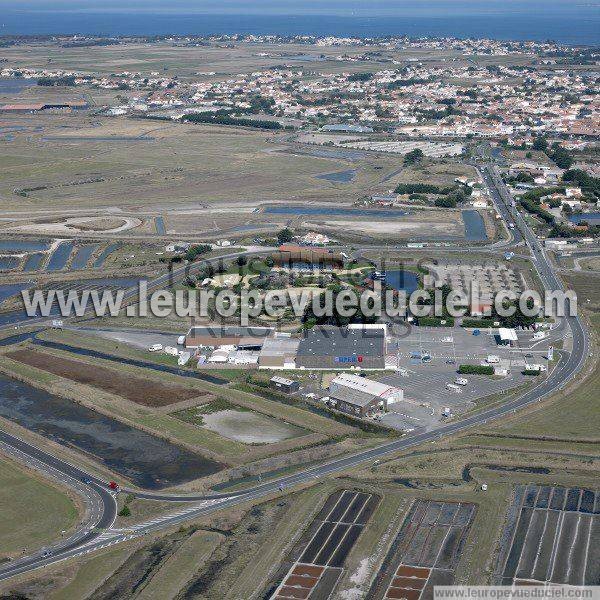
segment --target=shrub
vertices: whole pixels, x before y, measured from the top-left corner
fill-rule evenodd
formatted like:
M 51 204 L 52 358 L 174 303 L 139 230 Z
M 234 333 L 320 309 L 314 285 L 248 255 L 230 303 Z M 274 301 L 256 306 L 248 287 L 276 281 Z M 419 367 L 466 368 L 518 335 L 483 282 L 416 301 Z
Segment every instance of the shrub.
M 198 113 L 186 115 L 182 118 L 184 122 L 199 123 L 210 123 L 224 125 L 234 125 L 264 129 L 282 129 L 283 127 L 279 122 L 270 120 L 258 120 L 246 118 L 236 118 L 228 114 L 224 114 L 219 111 L 215 113 Z
M 494 367 L 486 365 L 476 365 L 464 364 L 459 366 L 458 372 L 461 374 L 471 374 L 490 375 L 494 375 Z
M 418 326 L 443 327 L 454 327 L 454 317 L 418 317 Z M 441 322 L 444 321 L 444 324 Z
M 454 188 L 441 188 L 433 184 L 413 183 L 399 183 L 394 191 L 398 194 L 410 194 L 414 193 L 431 194 L 449 194 Z
M 468 319 L 463 319 L 462 323 L 462 327 L 467 328 L 490 328 L 494 327 L 494 321 L 487 319 L 470 319 L 466 318 Z

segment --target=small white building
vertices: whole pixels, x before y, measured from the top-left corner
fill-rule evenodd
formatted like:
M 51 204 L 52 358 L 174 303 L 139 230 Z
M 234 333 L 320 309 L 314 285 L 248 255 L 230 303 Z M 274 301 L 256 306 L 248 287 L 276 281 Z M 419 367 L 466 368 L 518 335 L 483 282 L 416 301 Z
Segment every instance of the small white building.
M 575 210 L 576 209 L 580 209 L 582 206 L 582 202 L 579 200 L 574 200 L 564 199 L 560 201 L 562 206 L 568 205 L 571 209 Z
M 581 198 L 583 194 L 581 188 L 577 187 L 569 187 L 565 189 L 565 194 L 567 198 Z
M 556 250 L 565 249 L 567 246 L 567 241 L 562 239 L 548 239 L 544 241 L 545 248 Z
M 512 345 L 512 343 L 518 341 L 517 333 L 515 329 L 507 328 L 498 328 L 498 336 L 501 344 L 506 345 Z
M 174 252 L 178 252 L 182 253 L 186 252 L 190 248 L 191 244 L 186 242 L 172 242 L 165 247 L 165 251 L 170 253 Z
M 330 242 L 330 238 L 322 234 L 314 232 L 310 232 L 299 239 L 302 244 L 314 246 L 320 246 L 328 244 Z
M 227 363 L 231 350 L 224 348 L 217 348 L 212 354 L 208 360 L 209 363 Z
M 487 208 L 488 204 L 486 200 L 482 199 L 471 200 L 471 205 L 475 208 Z

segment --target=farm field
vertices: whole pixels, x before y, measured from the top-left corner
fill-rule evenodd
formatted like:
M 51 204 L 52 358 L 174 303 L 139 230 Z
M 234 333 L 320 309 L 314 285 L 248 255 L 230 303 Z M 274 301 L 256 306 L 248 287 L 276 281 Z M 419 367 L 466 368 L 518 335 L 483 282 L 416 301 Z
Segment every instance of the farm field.
M 223 379 L 219 385 L 192 378 L 178 379 L 187 386 L 175 385 L 176 375 L 151 371 L 144 380 L 144 367 L 109 362 L 79 355 L 73 360 L 70 353 L 62 348 L 44 348 L 46 359 L 61 364 L 65 361 L 75 362 L 81 370 L 93 370 L 98 366 L 110 365 L 109 371 L 119 377 L 141 379 L 149 385 L 156 383 L 165 387 L 167 395 L 171 386 L 184 390 L 190 399 L 158 406 L 149 406 L 132 402 L 104 390 L 61 377 L 4 354 L 1 365 L 3 371 L 41 389 L 63 398 L 54 399 L 65 412 L 74 401 L 77 414 L 65 415 L 54 434 L 78 444 L 82 443 L 79 433 L 73 430 L 82 412 L 93 417 L 99 427 L 109 422 L 120 429 L 131 427 L 142 443 L 164 445 L 162 440 L 184 447 L 172 450 L 177 454 L 181 451 L 193 462 L 221 465 L 212 474 L 202 469 L 197 473 L 203 478 L 194 482 L 195 490 L 199 484 L 203 488 L 264 473 L 270 473 L 309 461 L 322 460 L 359 445 L 360 430 L 299 408 L 226 387 Z M 117 457 L 112 449 L 99 447 L 100 430 L 95 427 L 86 443 L 92 443 L 89 456 L 95 455 L 117 473 L 123 473 L 123 461 L 137 463 L 139 457 L 126 456 Z M 21 406 L 17 414 L 7 406 L 6 411 L 35 429 L 39 428 L 39 407 Z M 181 473 L 181 465 L 172 464 L 156 465 L 153 457 L 153 471 Z M 153 486 L 159 483 L 152 478 L 145 478 L 136 469 L 134 481 Z M 37 354 L 39 350 L 26 345 L 18 353 Z M 194 472 L 190 469 L 188 475 L 193 478 Z
M 166 406 L 196 397 L 202 397 L 205 393 L 188 388 L 166 384 L 120 373 L 112 369 L 97 365 L 92 369 L 88 367 L 85 363 L 37 351 L 23 350 L 16 350 L 6 354 L 9 358 L 82 384 L 98 388 L 144 406 L 157 407 Z

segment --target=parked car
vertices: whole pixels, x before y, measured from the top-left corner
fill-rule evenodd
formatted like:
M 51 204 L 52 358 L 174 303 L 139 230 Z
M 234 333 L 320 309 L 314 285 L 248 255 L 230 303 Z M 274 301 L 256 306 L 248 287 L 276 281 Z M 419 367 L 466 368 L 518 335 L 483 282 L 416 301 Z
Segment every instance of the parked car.
M 160 344 L 152 344 L 148 349 L 149 352 L 154 352 L 161 351 L 163 350 L 163 346 Z

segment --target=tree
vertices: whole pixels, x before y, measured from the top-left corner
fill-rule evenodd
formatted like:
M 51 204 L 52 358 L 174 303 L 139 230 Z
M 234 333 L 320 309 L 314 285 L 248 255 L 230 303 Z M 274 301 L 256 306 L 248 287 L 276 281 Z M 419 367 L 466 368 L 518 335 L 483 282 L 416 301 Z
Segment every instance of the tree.
M 127 517 L 131 516 L 131 511 L 128 505 L 127 504 L 123 506 L 123 508 L 119 511 L 118 515 L 123 517 Z
M 421 149 L 417 148 L 412 151 L 407 153 L 404 158 L 404 165 L 411 165 L 420 162 L 424 158 L 424 154 Z
M 524 183 L 529 183 L 533 184 L 535 180 L 533 176 L 528 173 L 524 172 L 519 172 L 515 179 L 517 182 Z
M 187 251 L 184 257 L 187 261 L 192 262 L 200 255 L 210 252 L 213 248 L 207 244 L 200 244 L 198 245 L 192 245 Z
M 293 231 L 286 227 L 286 228 L 282 229 L 277 235 L 277 239 L 279 244 L 282 245 L 291 242 L 293 238 Z
M 444 196 L 446 197 L 437 198 L 435 201 L 435 206 L 446 208 L 456 208 L 457 204 L 456 198 L 452 196 Z
M 548 147 L 548 142 L 546 138 L 542 136 L 535 138 L 534 142 L 533 143 L 533 149 L 539 151 L 546 151 Z
M 591 195 L 591 196 L 600 197 L 600 178 L 591 176 L 586 172 L 580 169 L 570 169 L 564 173 L 562 178 L 564 182 L 575 184 L 582 188 L 583 191 Z
M 360 306 L 356 306 L 356 312 L 351 316 L 346 316 L 340 315 L 337 311 L 337 298 L 340 293 L 346 289 L 340 283 L 332 283 L 327 289 L 331 291 L 332 295 L 333 314 L 315 315 L 312 302 L 307 305 L 303 319 L 303 324 L 306 329 L 314 327 L 316 325 L 328 325 L 340 327 L 344 327 L 351 323 L 373 323 L 377 322 L 377 316 L 368 316 L 364 314 Z
M 554 145 L 553 150 L 547 154 L 557 165 L 560 169 L 568 169 L 574 164 L 574 160 L 570 152 L 564 148 L 559 145 Z
M 519 301 L 515 300 L 516 301 L 505 300 L 502 305 L 506 309 L 514 307 L 514 314 L 510 316 L 502 316 L 498 314 L 495 305 L 492 308 L 492 320 L 500 322 L 502 327 L 510 328 L 523 327 L 528 327 L 534 324 L 537 320 L 537 316 L 527 316 L 520 310 Z M 529 310 L 534 309 L 534 303 L 533 299 L 529 298 L 526 303 Z

